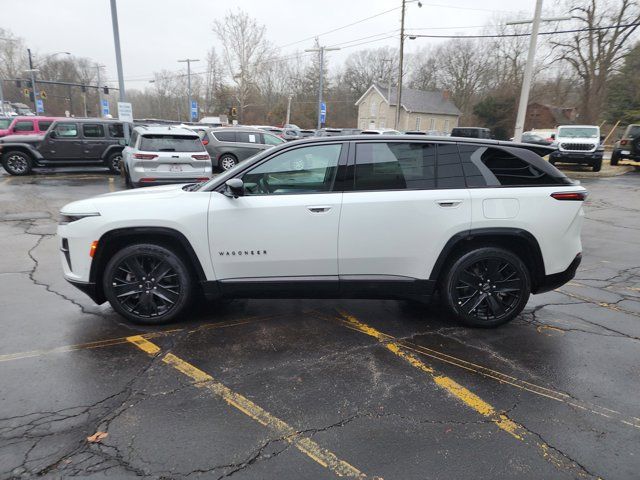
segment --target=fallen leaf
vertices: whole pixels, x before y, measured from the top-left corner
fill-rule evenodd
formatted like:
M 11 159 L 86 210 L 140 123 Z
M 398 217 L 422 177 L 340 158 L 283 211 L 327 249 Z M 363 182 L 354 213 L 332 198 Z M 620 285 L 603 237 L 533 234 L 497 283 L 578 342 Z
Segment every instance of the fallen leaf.
M 91 443 L 95 443 L 100 442 L 100 441 L 108 436 L 108 432 L 96 432 L 96 433 L 88 437 L 87 436 L 87 441 Z

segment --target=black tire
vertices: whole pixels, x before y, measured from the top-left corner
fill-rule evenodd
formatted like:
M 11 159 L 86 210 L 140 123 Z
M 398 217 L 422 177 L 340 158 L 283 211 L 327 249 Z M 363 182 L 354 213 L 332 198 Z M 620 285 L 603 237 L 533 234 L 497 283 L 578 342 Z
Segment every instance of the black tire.
M 593 173 L 594 172 L 598 172 L 601 170 L 602 164 L 602 159 L 598 159 L 592 166 Z
M 116 312 L 135 323 L 154 325 L 167 323 L 178 317 L 188 306 L 193 295 L 194 285 L 187 265 L 180 256 L 168 248 L 153 244 L 135 244 L 123 248 L 112 257 L 105 268 L 103 276 L 103 288 L 107 299 Z
M 120 164 L 122 157 L 122 151 L 118 152 L 115 152 L 109 155 L 106 160 L 107 166 L 112 173 L 117 174 L 121 174 Z
M 5 170 L 10 174 L 16 176 L 21 176 L 28 175 L 31 173 L 33 166 L 33 161 L 30 155 L 20 151 L 8 151 L 2 157 L 2 164 Z
M 223 154 L 219 159 L 219 166 L 222 171 L 224 171 L 228 170 L 237 164 L 238 162 L 237 158 L 231 154 Z
M 531 283 L 529 271 L 521 259 L 509 251 L 500 248 L 482 247 L 464 253 L 452 262 L 445 274 L 440 290 L 444 304 L 460 323 L 472 327 L 493 328 L 510 321 L 522 311 L 530 297 Z
M 619 162 L 620 158 L 620 156 L 619 152 L 614 150 L 612 153 L 612 155 L 610 160 L 610 164 L 613 166 L 617 166 Z

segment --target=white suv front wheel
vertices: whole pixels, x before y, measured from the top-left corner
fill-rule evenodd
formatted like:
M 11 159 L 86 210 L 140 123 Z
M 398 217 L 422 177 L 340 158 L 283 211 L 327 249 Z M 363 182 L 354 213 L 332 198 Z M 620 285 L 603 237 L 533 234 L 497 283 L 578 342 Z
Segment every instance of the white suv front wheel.
M 446 273 L 442 287 L 442 296 L 448 308 L 460 322 L 468 326 L 489 328 L 498 326 L 511 320 L 523 310 L 529 298 L 531 287 L 530 275 L 527 267 L 518 256 L 502 248 L 482 247 L 464 253 L 452 263 Z
M 106 296 L 112 307 L 121 315 L 136 323 L 149 324 L 159 324 L 169 322 L 181 314 L 189 304 L 193 291 L 193 283 L 186 265 L 180 256 L 166 247 L 153 244 L 134 244 L 122 249 L 113 256 L 105 268 L 103 276 L 103 288 Z

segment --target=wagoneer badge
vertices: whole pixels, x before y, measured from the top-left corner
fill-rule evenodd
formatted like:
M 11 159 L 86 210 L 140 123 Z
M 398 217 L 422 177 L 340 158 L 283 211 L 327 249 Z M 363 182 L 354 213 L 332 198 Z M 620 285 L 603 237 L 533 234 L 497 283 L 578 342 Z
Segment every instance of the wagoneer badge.
M 221 256 L 243 256 L 267 255 L 267 251 L 265 250 L 244 250 L 240 251 L 220 251 L 219 254 Z

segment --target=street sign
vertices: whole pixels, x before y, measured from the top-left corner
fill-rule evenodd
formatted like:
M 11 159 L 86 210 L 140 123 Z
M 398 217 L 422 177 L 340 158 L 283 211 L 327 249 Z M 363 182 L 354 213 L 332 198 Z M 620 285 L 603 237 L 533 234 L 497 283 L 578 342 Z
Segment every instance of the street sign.
M 41 99 L 36 99 L 36 113 L 44 113 L 44 107 L 43 100 Z
M 320 121 L 321 123 L 325 123 L 326 119 L 326 105 L 323 101 L 321 104 L 320 117 Z
M 42 90 L 40 92 L 40 96 L 42 99 L 46 99 L 47 97 L 46 91 Z
M 191 119 L 192 121 L 197 119 L 198 115 L 198 106 L 197 101 L 193 100 L 191 102 Z
M 133 119 L 132 104 L 127 102 L 118 102 L 118 118 L 123 121 L 133 123 Z
M 110 113 L 109 101 L 105 99 L 103 99 L 101 103 L 102 111 L 102 116 L 105 117 L 109 115 Z

